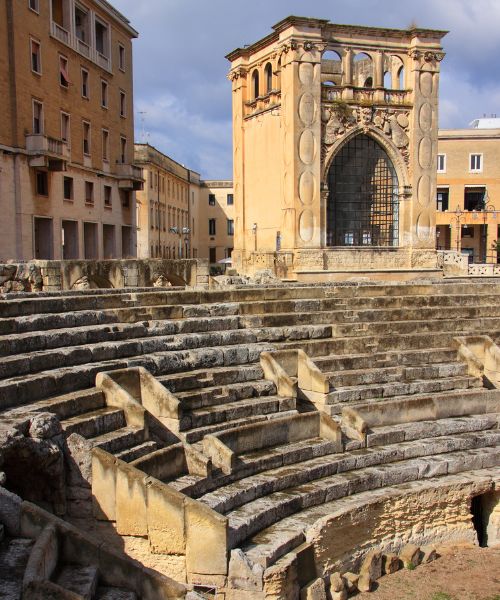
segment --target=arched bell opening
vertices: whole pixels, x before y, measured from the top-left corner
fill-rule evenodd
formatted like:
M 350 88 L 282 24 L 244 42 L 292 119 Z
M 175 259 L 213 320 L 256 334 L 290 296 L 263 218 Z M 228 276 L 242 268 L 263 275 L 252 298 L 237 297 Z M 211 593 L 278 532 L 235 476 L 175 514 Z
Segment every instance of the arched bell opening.
M 334 158 L 328 170 L 327 180 L 329 193 L 327 202 L 326 245 L 331 246 L 397 247 L 399 243 L 399 181 L 394 165 L 386 151 L 377 141 L 368 135 L 361 133 L 354 137 L 341 148 Z

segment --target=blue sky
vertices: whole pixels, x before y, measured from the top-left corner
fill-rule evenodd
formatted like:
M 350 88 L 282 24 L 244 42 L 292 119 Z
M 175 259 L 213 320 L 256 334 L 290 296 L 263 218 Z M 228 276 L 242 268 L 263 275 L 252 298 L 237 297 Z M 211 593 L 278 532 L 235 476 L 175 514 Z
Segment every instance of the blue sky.
M 254 42 L 271 32 L 271 26 L 289 14 L 328 19 L 332 22 L 402 28 L 416 22 L 417 26 L 450 30 L 443 43 L 447 55 L 442 64 L 440 107 L 440 127 L 466 127 L 470 121 L 485 114 L 500 113 L 500 0 L 333 0 L 255 0 L 251 3 L 233 0 L 111 0 L 139 32 L 141 36 L 134 43 L 134 65 L 136 141 L 147 141 L 179 162 L 200 173 L 204 179 L 232 178 L 231 88 L 226 76 L 230 65 L 224 57 L 232 49 Z

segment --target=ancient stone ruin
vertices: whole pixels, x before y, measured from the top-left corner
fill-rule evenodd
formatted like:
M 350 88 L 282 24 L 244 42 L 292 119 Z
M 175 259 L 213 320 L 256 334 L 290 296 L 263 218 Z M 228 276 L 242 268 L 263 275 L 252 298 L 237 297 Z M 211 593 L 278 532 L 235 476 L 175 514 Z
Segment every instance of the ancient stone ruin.
M 3 295 L 0 302 L 0 537 L 0 577 L 5 598 L 192 599 L 262 600 L 344 598 L 404 564 L 433 560 L 435 545 L 469 542 L 490 546 L 500 542 L 500 349 L 500 283 L 454 279 L 400 283 L 248 284 L 211 289 L 91 289 Z

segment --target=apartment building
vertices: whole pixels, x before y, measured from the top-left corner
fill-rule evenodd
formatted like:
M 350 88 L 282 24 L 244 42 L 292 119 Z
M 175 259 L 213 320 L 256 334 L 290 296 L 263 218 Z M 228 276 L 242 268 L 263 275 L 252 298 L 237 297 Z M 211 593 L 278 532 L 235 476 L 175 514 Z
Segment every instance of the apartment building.
M 228 180 L 221 181 L 213 180 L 206 180 L 201 182 L 198 215 L 199 225 L 198 240 L 200 257 L 208 258 L 212 272 L 223 269 L 223 265 L 220 261 L 231 258 L 234 245 L 234 197 L 233 182 Z
M 199 174 L 185 167 L 148 144 L 135 144 L 135 163 L 142 167 L 145 180 L 144 189 L 137 194 L 137 234 L 138 258 L 192 258 L 198 256 L 196 216 L 200 182 Z
M 6 0 L 0 4 L 0 96 L 3 100 L 0 118 L 0 259 L 93 259 L 136 256 L 135 192 L 143 186 L 141 170 L 134 165 L 132 61 L 132 40 L 138 36 L 127 19 L 104 0 Z
M 437 163 L 436 226 L 437 248 L 457 250 L 469 255 L 469 261 L 479 263 L 499 261 L 494 243 L 500 239 L 500 119 L 476 120 L 470 129 L 440 130 L 439 137 Z

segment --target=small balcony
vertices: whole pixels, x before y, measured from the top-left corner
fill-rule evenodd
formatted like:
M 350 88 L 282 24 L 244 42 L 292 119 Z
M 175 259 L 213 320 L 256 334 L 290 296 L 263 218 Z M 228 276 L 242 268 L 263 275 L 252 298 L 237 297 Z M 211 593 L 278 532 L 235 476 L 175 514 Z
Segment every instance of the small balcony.
M 346 86 L 336 86 L 323 84 L 321 92 L 322 94 L 322 101 L 326 103 L 343 101 L 348 103 L 361 104 L 370 104 L 400 106 L 411 106 L 412 100 L 412 92 L 407 90 L 395 90 L 367 88 L 358 88 Z
M 144 180 L 141 168 L 133 164 L 123 163 L 116 163 L 116 167 L 115 171 L 119 178 L 119 188 L 126 190 L 132 190 L 139 191 L 143 189 Z
M 30 157 L 29 163 L 31 167 L 42 168 L 46 168 L 52 171 L 62 171 L 66 170 L 66 164 L 70 159 L 70 150 L 67 143 L 62 140 L 41 134 L 30 134 L 26 136 L 26 149 Z

